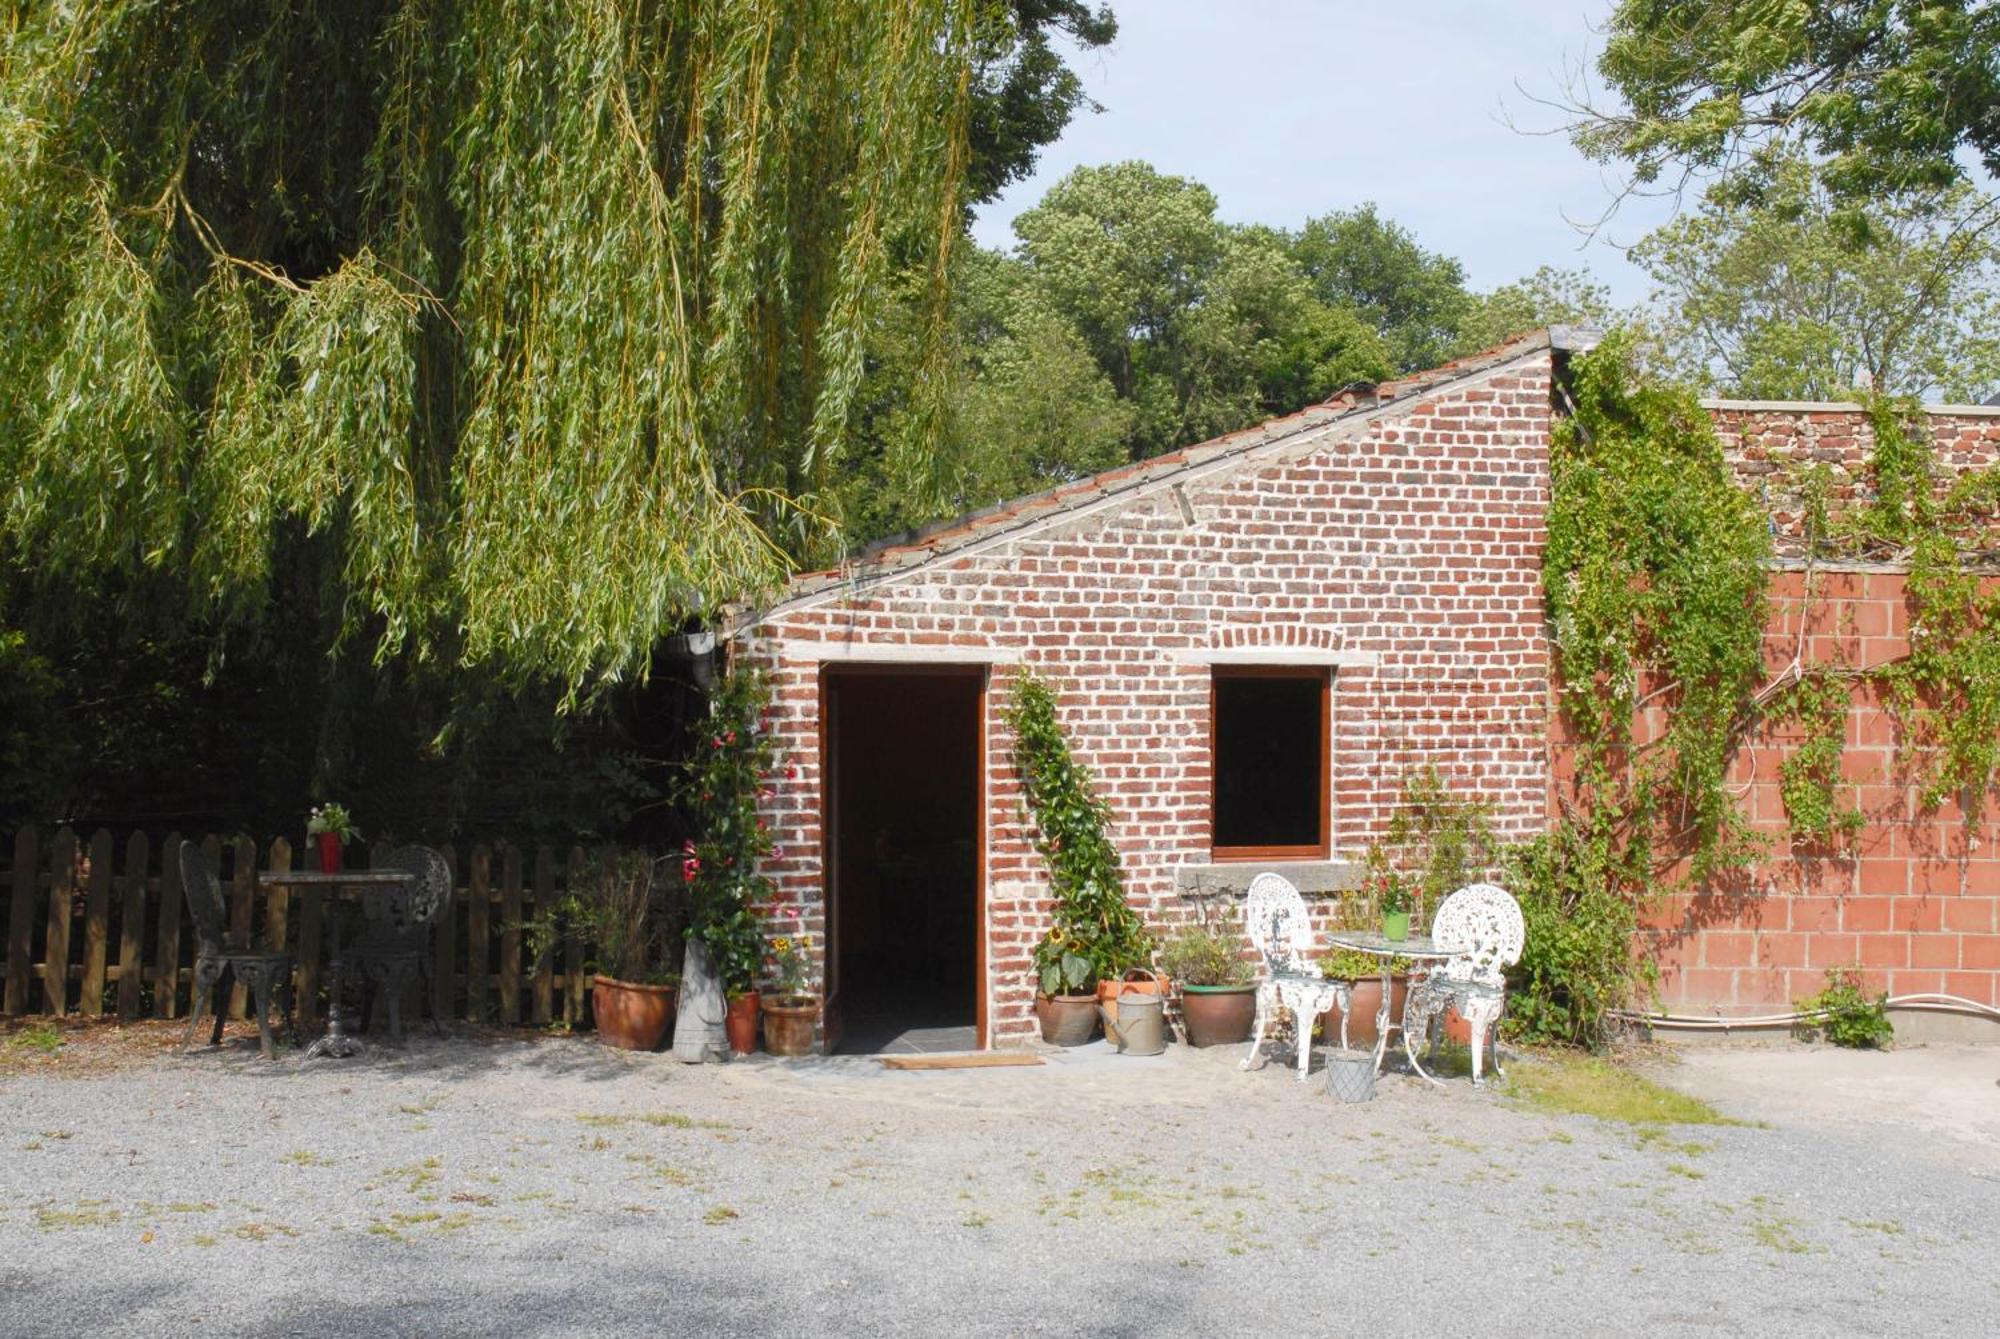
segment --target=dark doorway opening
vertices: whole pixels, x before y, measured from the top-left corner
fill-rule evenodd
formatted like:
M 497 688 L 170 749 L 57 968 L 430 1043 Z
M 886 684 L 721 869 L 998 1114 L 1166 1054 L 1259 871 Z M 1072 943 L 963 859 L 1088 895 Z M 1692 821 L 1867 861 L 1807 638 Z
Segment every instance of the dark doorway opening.
M 826 823 L 829 914 L 826 1029 L 833 1049 L 851 1052 L 958 1050 L 976 1047 L 983 1042 L 980 870 L 984 670 L 888 670 L 845 668 L 827 673 L 822 691 L 829 778 Z

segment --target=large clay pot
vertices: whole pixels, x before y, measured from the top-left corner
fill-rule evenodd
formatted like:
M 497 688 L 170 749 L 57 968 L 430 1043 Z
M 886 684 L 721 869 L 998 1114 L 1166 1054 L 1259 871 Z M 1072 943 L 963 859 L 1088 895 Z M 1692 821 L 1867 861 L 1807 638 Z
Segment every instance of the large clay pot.
M 1189 1043 L 1197 1047 L 1246 1043 L 1250 1039 L 1255 1017 L 1255 986 L 1187 986 L 1182 987 L 1181 1006 Z
M 592 1002 L 597 1032 L 602 1039 L 613 1046 L 631 1050 L 652 1051 L 660 1049 L 672 1032 L 675 1020 L 677 989 L 671 985 L 651 985 L 627 982 L 599 975 L 593 978 Z
M 725 1021 L 725 1029 L 731 1051 L 739 1055 L 748 1055 L 756 1051 L 760 1005 L 760 993 L 753 990 L 729 1000 Z
M 1349 1025 L 1348 1040 L 1351 1046 L 1372 1048 L 1377 1040 L 1376 1017 L 1381 997 L 1381 980 L 1378 975 L 1356 980 L 1352 985 L 1352 1017 Z M 1392 977 L 1391 1013 L 1391 1024 L 1400 1024 L 1410 978 L 1403 973 Z M 1341 1010 L 1336 1006 L 1321 1016 L 1322 1038 L 1329 1045 L 1337 1044 L 1340 1037 Z
M 764 1046 L 770 1054 L 781 1056 L 802 1056 L 813 1054 L 816 1049 L 816 1031 L 820 1008 L 817 998 L 810 996 L 783 996 L 762 1005 Z
M 1164 977 L 1143 968 L 1134 968 L 1134 972 L 1147 972 L 1143 978 L 1098 982 L 1096 1000 L 1101 1010 L 1106 1039 L 1116 1045 L 1120 1042 L 1117 1027 L 1118 999 L 1121 994 L 1137 994 L 1152 995 L 1169 993 L 1170 982 Z
M 1052 996 L 1037 993 L 1036 1012 L 1044 1042 L 1061 1046 L 1075 1046 L 1090 1042 L 1099 1023 L 1096 995 Z

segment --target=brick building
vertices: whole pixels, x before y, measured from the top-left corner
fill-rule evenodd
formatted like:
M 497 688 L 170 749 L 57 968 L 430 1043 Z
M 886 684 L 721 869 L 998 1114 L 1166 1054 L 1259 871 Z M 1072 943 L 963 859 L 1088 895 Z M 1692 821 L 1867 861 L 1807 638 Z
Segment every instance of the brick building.
M 1188 893 L 1239 890 L 1257 870 L 1281 868 L 1326 917 L 1413 768 L 1434 763 L 1456 788 L 1491 800 L 1504 837 L 1541 831 L 1551 810 L 1550 664 L 1541 581 L 1552 404 L 1574 340 L 1561 330 L 1527 336 L 1482 355 L 867 550 L 837 570 L 803 575 L 775 602 L 732 625 L 736 655 L 768 671 L 783 767 L 763 815 L 779 838 L 769 865 L 784 917 L 822 953 L 829 1033 L 931 1025 L 962 1028 L 982 1046 L 1022 1039 L 1034 1031 L 1029 951 L 1047 928 L 1046 877 L 1023 813 L 1003 715 L 1016 674 L 1031 666 L 1055 683 L 1069 740 L 1109 801 L 1131 902 L 1156 926 L 1189 915 Z M 1788 737 L 1766 731 L 1736 761 L 1751 818 L 1775 837 L 1771 858 L 1738 887 L 1661 908 L 1646 946 L 1663 965 L 1661 1003 L 1680 1011 L 1758 1014 L 1819 988 L 1827 967 L 1861 963 L 1877 989 L 1942 991 L 2000 1005 L 2000 815 L 1919 814 L 1894 774 L 1889 720 L 1864 693 L 1850 714 L 1848 768 L 1869 823 L 1850 852 L 1788 851 L 1776 781 Z M 1712 404 L 1738 477 L 1761 496 L 1780 540 L 1768 644 L 1774 675 L 1794 657 L 1869 666 L 1907 646 L 1900 571 L 1820 565 L 1807 594 L 1790 463 L 1827 462 L 1838 498 L 1864 486 L 1869 426 L 1858 406 Z M 1952 409 L 1930 414 L 1947 470 L 1984 467 L 2000 457 L 2000 412 Z
M 1022 1038 L 1034 1029 L 1028 954 L 1047 927 L 1044 872 L 1024 822 L 1003 715 L 1015 673 L 1030 665 L 1060 687 L 1063 724 L 1112 808 L 1131 901 L 1153 922 L 1185 916 L 1182 890 L 1239 888 L 1258 868 L 1281 867 L 1310 895 L 1351 885 L 1358 853 L 1381 827 L 1409 768 L 1426 763 L 1494 800 L 1503 831 L 1527 835 L 1545 819 L 1548 656 L 1540 590 L 1552 376 L 1563 342 L 1542 332 L 1457 364 L 1014 503 L 866 553 L 837 571 L 807 575 L 735 631 L 740 654 L 768 669 L 787 772 L 765 814 L 780 840 L 767 869 L 804 930 L 825 946 L 829 1028 L 902 1010 L 901 1023 L 974 1024 L 982 1044 Z

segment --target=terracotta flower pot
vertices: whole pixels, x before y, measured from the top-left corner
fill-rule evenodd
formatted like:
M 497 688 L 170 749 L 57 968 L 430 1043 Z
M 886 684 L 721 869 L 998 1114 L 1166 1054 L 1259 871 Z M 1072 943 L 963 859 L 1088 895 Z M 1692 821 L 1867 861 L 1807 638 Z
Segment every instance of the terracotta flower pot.
M 816 1051 L 816 1034 L 820 1005 L 816 996 L 782 996 L 762 1005 L 763 1035 L 766 1050 L 771 1054 L 781 1056 L 802 1056 L 812 1054 Z
M 760 1010 L 760 994 L 754 990 L 729 999 L 725 1023 L 725 1029 L 731 1051 L 742 1056 L 754 1053 L 757 1048 L 758 1023 Z
M 319 832 L 316 836 L 321 871 L 329 873 L 342 871 L 342 839 L 338 834 L 331 832 Z
M 600 975 L 593 978 L 592 1005 L 598 1034 L 608 1044 L 627 1050 L 653 1051 L 660 1049 L 672 1033 L 676 1013 L 677 987 L 670 985 L 652 985 L 627 982 Z
M 1381 981 L 1378 975 L 1355 980 L 1352 984 L 1352 1014 L 1348 1030 L 1348 1042 L 1355 1047 L 1373 1047 L 1377 1041 L 1376 1018 L 1381 998 Z M 1410 979 L 1404 973 L 1392 977 L 1392 986 L 1390 1018 L 1392 1023 L 1400 1023 Z M 1340 1036 L 1341 1012 L 1337 1005 L 1321 1016 L 1322 1037 L 1330 1044 L 1337 1043 Z
M 1038 993 L 1036 997 L 1036 1012 L 1044 1042 L 1061 1046 L 1081 1046 L 1092 1039 L 1098 1025 L 1097 1000 L 1096 995 L 1052 996 Z
M 1256 987 L 1252 985 L 1234 986 L 1201 986 L 1187 985 L 1182 987 L 1181 1007 L 1189 1043 L 1197 1047 L 1237 1044 L 1248 1041 L 1254 1024 Z

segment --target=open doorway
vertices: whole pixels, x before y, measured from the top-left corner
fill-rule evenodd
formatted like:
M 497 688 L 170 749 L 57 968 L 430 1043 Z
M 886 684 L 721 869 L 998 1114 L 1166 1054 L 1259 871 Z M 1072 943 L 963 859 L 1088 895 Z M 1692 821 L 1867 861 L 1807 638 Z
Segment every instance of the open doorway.
M 825 822 L 828 917 L 826 1029 L 830 1049 L 853 1052 L 958 1050 L 983 1045 L 982 899 L 980 891 L 984 668 L 903 670 L 854 667 L 827 671 L 822 696 L 828 783 Z

